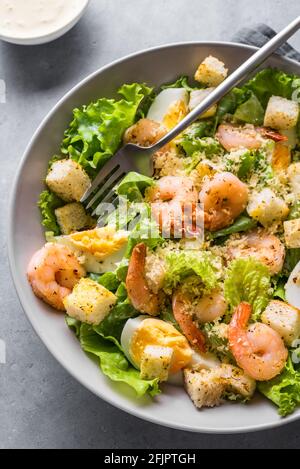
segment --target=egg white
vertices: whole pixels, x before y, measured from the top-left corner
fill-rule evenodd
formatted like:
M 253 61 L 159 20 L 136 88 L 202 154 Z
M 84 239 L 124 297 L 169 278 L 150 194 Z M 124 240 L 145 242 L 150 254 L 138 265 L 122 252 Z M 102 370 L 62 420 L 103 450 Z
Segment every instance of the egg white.
M 189 100 L 189 93 L 183 88 L 169 88 L 162 91 L 157 95 L 152 104 L 148 112 L 147 118 L 155 121 L 161 123 L 163 123 L 165 115 L 166 116 L 171 105 L 178 101 L 183 101 L 187 107 Z
M 123 350 L 125 355 L 127 358 L 135 368 L 139 369 L 138 365 L 135 363 L 131 355 L 131 344 L 132 338 L 134 334 L 138 329 L 141 325 L 144 320 L 148 318 L 148 316 L 146 316 L 142 315 L 135 318 L 128 319 L 123 329 L 121 336 L 121 346 Z

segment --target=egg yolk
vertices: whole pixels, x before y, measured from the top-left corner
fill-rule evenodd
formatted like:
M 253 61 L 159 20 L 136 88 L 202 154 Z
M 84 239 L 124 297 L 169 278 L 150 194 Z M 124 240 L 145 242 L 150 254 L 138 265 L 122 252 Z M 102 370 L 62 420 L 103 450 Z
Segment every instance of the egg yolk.
M 80 232 L 74 233 L 68 236 L 72 241 L 75 247 L 84 252 L 87 252 L 93 255 L 100 260 L 120 250 L 124 245 L 127 241 L 128 237 L 126 232 L 122 231 L 116 231 L 114 227 L 108 226 L 109 227 L 98 228 L 91 230 Z
M 163 123 L 165 127 L 169 130 L 171 130 L 176 125 L 186 116 L 187 112 L 187 107 L 184 101 L 180 100 L 176 101 L 170 105 L 166 114 L 163 119 Z
M 173 349 L 173 356 L 170 371 L 171 373 L 175 373 L 186 367 L 190 363 L 192 356 L 192 351 L 186 338 L 173 326 L 159 319 L 149 318 L 150 319 L 145 319 L 134 333 L 131 340 L 130 351 L 131 356 L 136 365 L 140 366 L 142 355 L 145 347 L 149 345 L 154 346 L 158 346 L 169 347 Z

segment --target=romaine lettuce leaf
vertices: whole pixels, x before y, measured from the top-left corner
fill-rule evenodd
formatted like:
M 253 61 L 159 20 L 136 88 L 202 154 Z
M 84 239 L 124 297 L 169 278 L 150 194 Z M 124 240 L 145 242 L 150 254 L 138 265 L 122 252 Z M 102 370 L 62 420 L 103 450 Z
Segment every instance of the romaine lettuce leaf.
M 42 218 L 42 225 L 49 231 L 53 233 L 53 236 L 57 236 L 61 234 L 61 231 L 57 222 L 54 210 L 62 206 L 66 203 L 51 191 L 45 190 L 40 194 L 38 202 L 38 206 L 40 210 Z
M 278 411 L 281 416 L 285 416 L 292 413 L 296 407 L 300 405 L 300 373 L 295 368 L 291 356 L 290 356 L 285 367 L 283 372 L 281 374 L 270 381 L 258 383 L 258 388 L 260 392 L 278 406 Z
M 112 337 L 120 343 L 121 334 L 125 324 L 128 319 L 133 318 L 139 315 L 140 313 L 134 309 L 127 299 L 124 301 L 116 304 L 115 306 L 104 320 L 99 325 L 94 327 L 95 331 L 103 337 L 106 338 L 110 338 Z
M 135 122 L 137 112 L 141 103 L 145 97 L 152 93 L 152 89 L 143 84 L 134 83 L 123 85 L 119 90 L 119 94 L 124 98 L 118 101 L 112 99 L 102 98 L 95 102 L 74 110 L 73 114 L 74 118 L 69 127 L 66 131 L 62 146 L 62 150 L 63 154 L 67 154 L 82 165 L 91 176 L 94 176 L 96 172 L 117 150 L 121 143 L 124 131 Z
M 250 97 L 243 103 L 238 106 L 234 113 L 234 119 L 242 122 L 249 123 L 255 125 L 262 125 L 264 120 L 264 110 L 260 102 L 253 92 Z
M 242 90 L 247 91 L 252 91 L 256 96 L 260 102 L 265 109 L 269 100 L 272 95 L 279 96 L 290 99 L 295 88 L 294 88 L 293 84 L 294 80 L 299 79 L 296 75 L 291 75 L 279 70 L 271 68 L 268 68 L 263 70 L 256 74 L 254 78 L 249 81 L 243 86 Z
M 271 281 L 270 274 L 267 267 L 256 260 L 252 258 L 246 259 L 241 259 L 243 258 L 232 261 L 227 270 L 224 288 L 225 297 L 232 310 L 244 301 L 250 303 L 253 309 L 252 318 L 256 322 L 267 305 L 272 295 Z
M 127 248 L 125 253 L 125 257 L 129 258 L 131 254 L 133 249 L 137 244 L 141 243 L 145 243 L 149 249 L 153 250 L 165 242 L 164 238 L 161 237 L 157 223 L 151 218 L 151 214 L 150 207 L 144 204 L 144 209 L 146 206 L 147 210 L 140 214 L 140 219 L 133 228 L 130 233 L 128 240 Z
M 187 76 L 181 76 L 174 82 L 167 84 L 163 85 L 161 88 L 162 90 L 170 88 L 184 88 L 189 92 L 193 91 L 195 89 L 199 89 L 200 87 L 196 86 L 194 87 L 190 86 L 189 81 L 189 77 Z
M 186 250 L 182 251 L 172 251 L 166 255 L 166 274 L 164 282 L 164 288 L 166 291 L 170 291 L 178 285 L 185 278 L 192 275 L 199 276 L 207 289 L 211 290 L 216 286 L 217 280 L 217 268 L 215 267 L 216 257 L 209 252 L 202 251 L 191 251 Z
M 154 396 L 160 393 L 158 383 L 158 379 L 150 380 L 149 381 L 141 379 L 139 371 L 131 366 L 118 346 L 97 334 L 93 328 L 86 324 L 82 324 L 80 330 L 80 341 L 82 349 L 86 352 L 98 357 L 100 361 L 100 367 L 103 373 L 113 381 L 126 383 L 134 389 L 139 397 L 141 397 L 148 393 L 152 396 Z
M 292 207 L 291 208 L 288 216 L 288 220 L 292 220 L 300 218 L 300 201 L 296 201 Z
M 208 158 L 216 154 L 222 153 L 222 148 L 220 144 L 217 140 L 210 137 L 206 137 L 200 138 L 196 136 L 196 131 L 195 133 L 192 127 L 191 130 L 186 131 L 182 136 L 179 145 L 185 152 L 186 156 L 191 157 L 196 153 L 202 153 Z
M 284 263 L 283 270 L 284 273 L 287 277 L 292 272 L 300 260 L 300 248 L 295 248 L 293 249 L 287 249 Z
M 238 88 L 233 88 L 230 92 L 221 99 L 218 105 L 217 112 L 215 118 L 215 128 L 219 124 L 226 115 L 229 114 L 233 115 L 238 107 L 239 106 L 249 99 L 250 95 L 251 94 L 244 89 Z
M 142 202 L 144 194 L 146 188 L 154 185 L 154 180 L 151 178 L 135 172 L 129 172 L 125 177 L 120 183 L 117 188 L 117 193 L 122 196 L 126 196 L 129 201 L 134 202 Z
M 253 219 L 245 215 L 242 215 L 236 219 L 234 223 L 230 226 L 221 230 L 220 230 L 210 234 L 213 239 L 225 237 L 235 233 L 244 232 L 254 228 L 257 224 L 257 222 Z
M 115 272 L 107 272 L 103 274 L 96 274 L 92 273 L 89 275 L 91 279 L 97 282 L 110 291 L 114 293 L 118 288 L 121 282 L 119 280 Z

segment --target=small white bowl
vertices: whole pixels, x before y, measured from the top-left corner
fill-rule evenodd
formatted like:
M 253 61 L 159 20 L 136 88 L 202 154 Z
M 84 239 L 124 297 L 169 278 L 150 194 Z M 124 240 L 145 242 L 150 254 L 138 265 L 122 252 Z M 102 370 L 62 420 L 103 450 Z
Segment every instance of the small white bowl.
M 82 7 L 76 14 L 73 18 L 69 19 L 66 24 L 44 35 L 38 35 L 29 37 L 9 36 L 4 34 L 0 32 L 0 40 L 11 43 L 21 45 L 38 45 L 47 43 L 55 40 L 67 33 L 71 29 L 77 24 L 85 12 L 89 4 L 90 0 L 85 0 Z

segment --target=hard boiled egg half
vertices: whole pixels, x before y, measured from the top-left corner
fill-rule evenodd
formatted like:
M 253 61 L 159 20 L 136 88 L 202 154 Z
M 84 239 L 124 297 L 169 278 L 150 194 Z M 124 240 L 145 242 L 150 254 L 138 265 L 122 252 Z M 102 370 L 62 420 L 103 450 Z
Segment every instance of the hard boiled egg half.
M 191 362 L 192 356 L 192 350 L 188 343 L 187 339 L 172 325 L 159 319 L 146 316 L 140 316 L 127 321 L 122 332 L 121 339 L 121 345 L 126 356 L 133 366 L 140 370 L 144 350 L 148 346 L 155 346 L 171 348 L 173 352 L 172 359 L 169 370 L 170 375 L 175 374 L 185 367 Z
M 294 307 L 300 309 L 300 262 L 298 262 L 298 263 L 292 272 L 285 287 L 286 297 L 287 302 Z
M 128 360 L 132 363 L 134 367 L 140 370 L 144 365 L 145 350 L 151 348 L 161 352 L 161 360 L 165 359 L 162 352 L 172 350 L 172 357 L 168 372 L 169 374 L 167 381 L 172 384 L 177 385 L 183 385 L 183 379 L 182 370 L 187 367 L 196 368 L 212 368 L 219 365 L 219 361 L 212 355 L 208 353 L 203 354 L 193 351 L 185 337 L 171 324 L 156 318 L 142 315 L 128 320 L 125 325 L 121 337 L 121 346 Z M 151 378 L 155 377 L 155 370 L 157 370 L 157 355 L 153 357 L 152 364 L 150 356 L 147 366 L 149 373 L 154 372 Z
M 53 241 L 66 245 L 73 250 L 87 271 L 99 274 L 110 271 L 114 271 L 116 269 L 117 265 L 123 258 L 127 246 L 128 236 L 128 232 L 121 230 L 116 230 L 114 226 L 105 226 L 107 227 L 97 228 L 90 230 L 80 232 L 76 232 L 69 235 L 56 237 Z
M 153 120 L 162 124 L 169 130 L 173 128 L 176 125 L 185 117 L 188 112 L 189 94 L 187 90 L 183 88 L 167 88 L 159 93 L 156 97 L 151 106 L 148 112 L 147 118 Z

